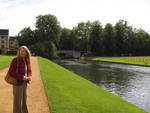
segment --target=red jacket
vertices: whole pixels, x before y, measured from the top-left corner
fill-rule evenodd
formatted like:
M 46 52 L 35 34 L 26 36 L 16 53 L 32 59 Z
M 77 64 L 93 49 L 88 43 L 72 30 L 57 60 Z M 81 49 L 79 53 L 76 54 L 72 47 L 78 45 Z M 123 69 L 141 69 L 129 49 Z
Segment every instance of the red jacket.
M 23 60 L 22 59 L 18 59 L 17 57 L 13 59 L 10 66 L 9 70 L 9 74 L 17 79 L 17 85 L 22 85 L 23 81 L 24 81 L 23 78 L 25 74 L 25 64 Z M 27 70 L 27 76 L 32 76 L 31 66 L 30 65 L 30 61 L 26 60 Z M 16 72 L 17 64 L 18 62 L 18 73 Z

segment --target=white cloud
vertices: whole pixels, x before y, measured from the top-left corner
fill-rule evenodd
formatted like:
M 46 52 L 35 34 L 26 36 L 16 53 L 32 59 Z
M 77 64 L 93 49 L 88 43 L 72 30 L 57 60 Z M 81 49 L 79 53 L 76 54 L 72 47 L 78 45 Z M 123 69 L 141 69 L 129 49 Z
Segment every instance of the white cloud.
M 78 21 L 79 22 L 87 22 L 88 20 L 92 21 L 99 20 L 102 24 L 104 27 L 106 23 L 110 23 L 114 25 L 115 23 L 121 19 L 129 21 L 129 25 L 139 29 L 139 28 L 143 28 L 146 31 L 150 31 L 149 21 L 150 19 L 149 13 L 150 9 L 150 4 L 149 0 L 45 0 L 38 2 L 33 1 L 35 0 L 12 0 L 8 2 L 4 3 L 0 2 L 0 29 L 6 28 L 10 29 L 10 35 L 15 35 L 21 30 L 25 27 L 31 26 L 32 29 L 34 29 L 34 24 L 36 20 L 36 16 L 40 15 L 41 14 L 52 14 L 56 16 L 62 27 L 66 27 L 71 29 L 73 26 L 77 26 Z M 22 5 L 25 4 L 27 5 Z

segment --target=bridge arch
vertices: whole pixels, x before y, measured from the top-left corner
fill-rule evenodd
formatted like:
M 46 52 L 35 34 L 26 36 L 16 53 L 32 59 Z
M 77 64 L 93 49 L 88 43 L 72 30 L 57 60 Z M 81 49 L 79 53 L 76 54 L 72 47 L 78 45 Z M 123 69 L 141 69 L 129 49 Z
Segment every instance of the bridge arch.
M 80 52 L 72 50 L 57 50 L 56 54 L 57 53 L 58 54 L 63 53 L 68 54 L 74 57 L 74 58 L 78 58 L 82 56 L 81 55 Z

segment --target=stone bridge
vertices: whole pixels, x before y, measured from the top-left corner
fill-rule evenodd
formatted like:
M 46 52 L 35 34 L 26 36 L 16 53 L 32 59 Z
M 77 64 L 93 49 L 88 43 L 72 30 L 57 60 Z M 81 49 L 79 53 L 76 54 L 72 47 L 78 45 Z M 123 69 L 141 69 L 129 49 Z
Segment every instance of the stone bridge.
M 74 57 L 74 58 L 78 58 L 82 56 L 81 55 L 80 52 L 72 50 L 57 50 L 57 54 L 63 53 L 68 54 Z

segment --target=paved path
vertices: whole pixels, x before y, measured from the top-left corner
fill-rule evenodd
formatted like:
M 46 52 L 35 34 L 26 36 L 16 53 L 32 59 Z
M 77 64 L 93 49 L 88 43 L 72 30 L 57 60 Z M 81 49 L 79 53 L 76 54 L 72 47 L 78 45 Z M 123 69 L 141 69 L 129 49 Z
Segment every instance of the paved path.
M 50 110 L 48 104 L 47 98 L 43 84 L 43 82 L 41 78 L 39 66 L 38 62 L 37 57 L 31 57 L 31 66 L 33 75 L 31 83 L 28 86 L 28 90 L 27 94 L 28 96 L 27 101 L 29 113 L 50 113 Z M 12 86 L 6 83 L 4 79 L 5 76 L 7 72 L 8 68 L 7 66 L 7 68 L 0 70 L 0 113 L 12 113 L 13 98 L 12 91 Z

